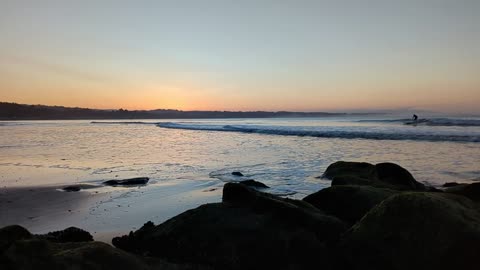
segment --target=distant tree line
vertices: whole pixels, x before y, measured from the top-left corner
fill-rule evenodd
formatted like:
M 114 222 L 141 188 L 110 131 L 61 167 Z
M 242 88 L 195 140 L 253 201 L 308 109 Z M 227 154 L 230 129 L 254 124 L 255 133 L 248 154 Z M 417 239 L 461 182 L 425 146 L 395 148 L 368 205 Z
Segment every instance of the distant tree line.
M 243 112 L 241 111 L 185 111 L 160 109 L 156 110 L 128 110 L 124 109 L 114 110 L 106 110 L 82 108 L 75 108 L 59 106 L 31 105 L 4 102 L 0 102 L 0 120 L 63 120 L 72 119 L 70 120 L 91 119 L 171 119 L 220 118 L 261 118 L 284 117 L 319 117 L 345 115 L 340 113 L 312 112 L 292 112 L 282 111 L 278 112 L 256 111 Z

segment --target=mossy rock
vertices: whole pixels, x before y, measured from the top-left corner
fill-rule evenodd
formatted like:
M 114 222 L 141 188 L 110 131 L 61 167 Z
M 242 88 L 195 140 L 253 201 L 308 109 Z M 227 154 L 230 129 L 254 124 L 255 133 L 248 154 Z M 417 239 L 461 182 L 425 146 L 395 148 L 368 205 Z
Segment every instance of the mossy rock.
M 340 260 L 343 269 L 478 269 L 478 259 L 480 255 L 480 216 L 477 206 L 468 199 L 460 196 L 438 193 L 416 192 L 404 192 L 390 197 L 372 209 L 344 236 L 338 249 Z
M 391 196 L 399 192 L 390 189 L 378 188 L 367 186 L 358 186 L 342 185 L 340 186 L 334 186 L 323 189 L 304 198 L 303 200 L 311 204 L 326 213 L 337 217 L 351 225 L 352 225 L 362 218 L 366 213 L 376 205 Z

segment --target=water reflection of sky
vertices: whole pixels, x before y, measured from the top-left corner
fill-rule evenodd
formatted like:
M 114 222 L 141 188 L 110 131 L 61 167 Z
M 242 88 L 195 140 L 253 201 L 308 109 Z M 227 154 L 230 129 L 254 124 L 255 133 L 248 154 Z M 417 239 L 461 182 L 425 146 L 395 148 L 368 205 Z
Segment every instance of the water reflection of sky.
M 476 143 L 461 143 L 421 141 L 345 139 L 285 136 L 224 132 L 165 129 L 152 125 L 92 124 L 88 121 L 43 121 L 39 122 L 24 122 L 11 125 L 5 125 L 0 128 L 0 180 L 3 186 L 41 185 L 45 184 L 101 181 L 110 179 L 149 176 L 153 184 L 163 183 L 167 181 L 195 180 L 204 181 L 229 181 L 227 175 L 234 170 L 240 170 L 248 177 L 264 182 L 273 187 L 272 191 L 279 193 L 297 192 L 301 194 L 307 194 L 326 186 L 328 182 L 314 178 L 322 173 L 330 163 L 340 160 L 365 161 L 375 163 L 387 161 L 398 163 L 411 171 L 418 180 L 439 184 L 449 181 L 467 181 L 479 178 L 480 145 Z M 371 123 L 351 123 L 329 119 L 325 121 L 310 119 L 234 120 L 177 120 L 183 122 L 202 124 L 218 124 L 286 126 L 308 129 L 318 126 L 346 129 L 388 129 L 388 127 Z M 456 129 L 461 131 L 460 127 L 446 127 L 442 130 Z M 406 131 L 412 127 L 395 127 Z M 428 127 L 428 132 L 433 132 L 434 127 Z

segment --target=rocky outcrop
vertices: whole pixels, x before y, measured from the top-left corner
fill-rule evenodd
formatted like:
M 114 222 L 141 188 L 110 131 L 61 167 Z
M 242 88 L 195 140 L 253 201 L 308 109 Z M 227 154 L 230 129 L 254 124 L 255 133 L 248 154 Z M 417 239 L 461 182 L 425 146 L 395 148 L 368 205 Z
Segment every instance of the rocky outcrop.
M 117 247 L 138 254 L 145 254 L 166 259 L 170 261 L 194 263 L 211 266 L 217 269 L 277 269 L 304 268 L 322 260 L 323 269 L 329 269 L 330 259 L 328 246 L 336 242 L 346 227 L 341 221 L 334 217 L 326 215 L 305 202 L 284 199 L 257 191 L 238 183 L 227 183 L 224 187 L 222 203 L 207 204 L 183 213 L 155 227 L 152 223 L 145 224 L 141 229 L 128 235 L 113 239 L 112 243 Z
M 390 163 L 373 164 L 348 162 L 338 162 L 330 165 L 324 175 L 332 179 L 332 186 L 312 194 L 301 200 L 283 198 L 256 190 L 259 182 L 228 183 L 224 185 L 222 202 L 203 205 L 185 212 L 159 225 L 148 222 L 138 230 L 112 240 L 114 247 L 94 241 L 88 232 L 73 227 L 43 235 L 34 235 L 18 225 L 10 226 L 0 229 L 0 269 L 208 269 L 330 269 L 334 270 L 379 269 L 477 269 L 480 256 L 480 195 L 480 183 L 455 185 L 438 192 L 416 181 L 410 173 L 400 166 Z
M 381 163 L 374 165 L 369 163 L 357 162 L 350 162 L 341 161 L 333 163 L 329 166 L 323 175 L 324 177 L 332 180 L 332 186 L 339 185 L 365 185 L 383 188 L 388 188 L 398 190 L 415 190 L 422 191 L 433 190 L 432 188 L 428 188 L 423 184 L 415 180 L 415 179 L 405 168 L 393 163 Z
M 110 180 L 103 182 L 104 185 L 113 186 L 135 186 L 144 185 L 148 183 L 149 179 L 148 177 L 140 177 L 136 178 L 133 178 L 121 180 Z
M 480 252 L 478 248 L 480 241 L 480 214 L 477 207 L 469 199 L 459 196 L 439 193 L 419 192 L 407 192 L 390 197 L 369 211 L 344 237 L 338 249 L 340 255 L 343 269 L 477 269 Z

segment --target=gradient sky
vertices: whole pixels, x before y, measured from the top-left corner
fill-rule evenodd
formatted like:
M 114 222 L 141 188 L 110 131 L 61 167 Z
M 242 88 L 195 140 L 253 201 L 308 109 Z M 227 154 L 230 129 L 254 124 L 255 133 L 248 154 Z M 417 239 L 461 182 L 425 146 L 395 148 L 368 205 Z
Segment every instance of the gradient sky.
M 94 1 L 0 0 L 0 101 L 24 103 L 102 108 L 150 109 L 161 108 L 212 110 L 266 110 L 333 111 L 412 108 L 451 112 L 480 113 L 480 1 L 444 0 L 388 1 L 182 1 Z

